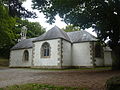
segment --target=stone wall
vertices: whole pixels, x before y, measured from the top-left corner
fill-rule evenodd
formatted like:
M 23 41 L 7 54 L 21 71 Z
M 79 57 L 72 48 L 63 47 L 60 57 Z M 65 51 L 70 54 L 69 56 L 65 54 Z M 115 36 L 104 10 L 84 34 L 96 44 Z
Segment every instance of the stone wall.
M 72 53 L 71 48 L 71 43 L 65 40 L 62 40 L 62 53 L 63 51 L 62 56 L 63 54 L 62 60 L 63 58 L 62 62 L 62 66 L 72 66 L 72 60 L 71 51 Z
M 90 53 L 91 48 L 90 47 L 90 43 L 88 42 L 84 42 L 80 43 L 74 43 L 72 46 L 72 66 L 84 66 L 89 67 L 93 66 L 91 56 L 91 51 Z
M 58 59 L 60 58 L 61 54 L 59 54 L 60 52 L 58 49 L 59 44 L 60 40 L 61 39 L 55 39 L 51 40 L 46 40 L 42 41 L 34 42 L 33 53 L 33 66 L 37 66 L 35 67 L 40 66 L 58 66 L 59 60 Z M 50 57 L 47 58 L 41 57 L 41 47 L 44 42 L 45 44 L 45 42 L 49 43 L 50 47 Z
M 24 49 L 16 50 L 12 50 L 10 53 L 10 61 L 9 66 L 12 67 L 30 67 L 32 62 L 32 48 L 28 49 Z M 27 61 L 25 61 L 23 55 L 25 50 L 28 50 L 29 54 L 29 60 Z

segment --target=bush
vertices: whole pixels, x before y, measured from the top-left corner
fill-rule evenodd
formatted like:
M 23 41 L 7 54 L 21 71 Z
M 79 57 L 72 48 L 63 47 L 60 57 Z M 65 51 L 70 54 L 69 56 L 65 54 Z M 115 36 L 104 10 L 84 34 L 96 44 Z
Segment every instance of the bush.
M 106 90 L 120 90 L 120 76 L 115 76 L 117 77 L 113 77 L 107 80 L 106 85 Z

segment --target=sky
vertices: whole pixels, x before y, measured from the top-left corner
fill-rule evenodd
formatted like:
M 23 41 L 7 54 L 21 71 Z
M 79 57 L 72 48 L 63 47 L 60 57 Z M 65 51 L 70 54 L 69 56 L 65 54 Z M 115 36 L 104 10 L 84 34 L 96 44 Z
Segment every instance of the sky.
M 33 10 L 31 7 L 32 3 L 31 0 L 25 0 L 27 1 L 23 3 L 23 6 L 27 9 L 31 11 L 37 12 L 36 13 L 38 17 L 39 18 L 32 19 L 28 19 L 29 21 L 34 22 L 39 22 L 42 27 L 43 25 L 44 29 L 45 27 L 47 31 L 56 25 L 57 26 L 60 28 L 64 28 L 68 25 L 62 21 L 61 22 L 62 19 L 58 16 L 56 16 L 56 20 L 55 23 L 52 24 L 52 25 L 46 22 L 47 19 L 45 17 L 43 13 L 39 13 L 39 11 L 37 10 Z M 92 28 L 87 29 L 85 30 L 87 31 L 92 34 L 92 35 L 97 36 L 95 32 L 91 32 L 93 31 Z
M 47 29 L 48 30 L 52 28 L 52 27 L 56 25 L 57 26 L 60 28 L 62 28 L 66 26 L 66 25 L 68 25 L 61 21 L 62 19 L 58 16 L 56 16 L 56 20 L 54 24 L 52 24 L 52 25 L 46 22 L 47 19 L 45 17 L 41 12 L 40 14 L 38 10 L 34 10 L 31 8 L 31 4 L 32 4 L 31 0 L 27 0 L 27 1 L 23 3 L 23 5 L 26 9 L 36 12 L 36 13 L 38 17 L 39 18 L 33 19 L 27 19 L 30 21 L 35 22 L 39 22 L 40 24 L 41 25 Z

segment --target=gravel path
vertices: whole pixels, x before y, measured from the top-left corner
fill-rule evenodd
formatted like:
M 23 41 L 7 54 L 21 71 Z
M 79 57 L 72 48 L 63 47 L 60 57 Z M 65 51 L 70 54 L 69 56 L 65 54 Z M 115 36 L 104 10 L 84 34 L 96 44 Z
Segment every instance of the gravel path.
M 113 71 L 103 70 L 105 71 L 99 70 L 83 70 L 77 71 L 79 70 L 73 71 L 65 71 L 67 70 L 59 71 L 55 71 L 39 70 L 23 69 L 14 69 L 4 68 L 6 69 L 2 68 L 2 70 L 0 67 L 0 87 L 3 87 L 17 84 L 32 83 L 39 83 L 46 84 L 65 86 L 69 86 L 80 87 L 80 86 L 84 87 L 88 87 L 89 89 L 90 90 L 104 90 L 104 86 L 107 79 L 113 76 L 120 75 L 120 71 Z

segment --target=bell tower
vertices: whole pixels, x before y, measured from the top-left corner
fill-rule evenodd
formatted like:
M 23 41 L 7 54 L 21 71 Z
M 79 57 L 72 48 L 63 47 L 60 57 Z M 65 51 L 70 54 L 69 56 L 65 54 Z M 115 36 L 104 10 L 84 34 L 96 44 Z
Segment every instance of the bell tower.
M 25 39 L 26 39 L 27 30 L 26 26 L 23 26 L 21 30 L 20 36 L 22 37 L 17 41 L 19 42 Z

